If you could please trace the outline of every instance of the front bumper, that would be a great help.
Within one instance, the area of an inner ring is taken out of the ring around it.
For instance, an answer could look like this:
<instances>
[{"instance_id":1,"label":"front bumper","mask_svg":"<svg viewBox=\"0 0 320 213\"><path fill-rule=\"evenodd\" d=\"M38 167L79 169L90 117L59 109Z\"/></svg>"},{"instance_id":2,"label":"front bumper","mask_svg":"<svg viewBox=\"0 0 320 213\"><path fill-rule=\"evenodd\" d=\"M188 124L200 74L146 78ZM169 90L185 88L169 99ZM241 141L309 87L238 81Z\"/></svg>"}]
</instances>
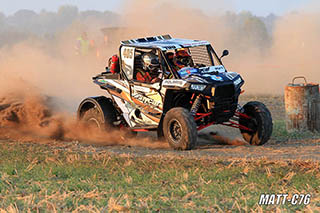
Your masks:
<instances>
[{"instance_id":1,"label":"front bumper","mask_svg":"<svg viewBox=\"0 0 320 213\"><path fill-rule=\"evenodd\" d=\"M234 85L232 84L226 84L228 85L223 85L215 87L215 92L213 96L208 100L209 104L207 105L209 105L208 109L212 112L211 120L217 123L222 123L228 121L232 117L233 117L238 105L238 98L240 94L240 91L236 91Z\"/></svg>"}]
</instances>

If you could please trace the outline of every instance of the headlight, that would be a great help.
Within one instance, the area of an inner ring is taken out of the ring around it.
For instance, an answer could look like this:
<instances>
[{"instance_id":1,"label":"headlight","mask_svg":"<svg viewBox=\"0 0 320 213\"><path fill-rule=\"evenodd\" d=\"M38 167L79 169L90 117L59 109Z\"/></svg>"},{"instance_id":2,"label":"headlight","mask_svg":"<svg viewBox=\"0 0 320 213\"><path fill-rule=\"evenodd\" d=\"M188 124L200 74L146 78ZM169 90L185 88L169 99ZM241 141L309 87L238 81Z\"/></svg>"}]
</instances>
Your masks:
<instances>
[{"instance_id":1,"label":"headlight","mask_svg":"<svg viewBox=\"0 0 320 213\"><path fill-rule=\"evenodd\" d=\"M243 79L239 78L233 82L235 86L236 89L242 81L242 80Z\"/></svg>"},{"instance_id":2,"label":"headlight","mask_svg":"<svg viewBox=\"0 0 320 213\"><path fill-rule=\"evenodd\" d=\"M198 84L191 84L190 89L192 90L203 91L206 87L206 85Z\"/></svg>"},{"instance_id":3,"label":"headlight","mask_svg":"<svg viewBox=\"0 0 320 213\"><path fill-rule=\"evenodd\" d=\"M215 94L215 87L212 87L211 90L211 95L214 96Z\"/></svg>"}]
</instances>

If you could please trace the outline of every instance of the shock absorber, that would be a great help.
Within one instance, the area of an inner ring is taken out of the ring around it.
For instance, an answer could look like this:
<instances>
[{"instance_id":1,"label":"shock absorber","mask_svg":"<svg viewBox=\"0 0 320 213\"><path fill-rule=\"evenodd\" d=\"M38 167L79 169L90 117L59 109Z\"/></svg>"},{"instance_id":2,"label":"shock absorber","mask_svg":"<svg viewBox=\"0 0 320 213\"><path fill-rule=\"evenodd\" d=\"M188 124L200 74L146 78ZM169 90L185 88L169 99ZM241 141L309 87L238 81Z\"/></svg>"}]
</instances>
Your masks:
<instances>
[{"instance_id":1,"label":"shock absorber","mask_svg":"<svg viewBox=\"0 0 320 213\"><path fill-rule=\"evenodd\" d=\"M201 95L198 95L196 99L192 105L190 112L193 116L197 114L196 113L201 105L202 98Z\"/></svg>"}]
</instances>

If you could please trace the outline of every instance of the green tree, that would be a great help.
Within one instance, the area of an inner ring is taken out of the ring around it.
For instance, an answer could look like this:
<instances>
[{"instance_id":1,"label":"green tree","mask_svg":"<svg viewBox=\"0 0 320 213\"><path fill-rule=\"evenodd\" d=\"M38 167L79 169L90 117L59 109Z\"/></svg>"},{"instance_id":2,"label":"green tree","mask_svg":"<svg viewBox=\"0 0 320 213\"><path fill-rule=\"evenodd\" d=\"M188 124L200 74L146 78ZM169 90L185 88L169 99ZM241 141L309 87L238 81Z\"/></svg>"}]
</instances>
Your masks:
<instances>
[{"instance_id":1,"label":"green tree","mask_svg":"<svg viewBox=\"0 0 320 213\"><path fill-rule=\"evenodd\" d=\"M243 11L238 15L237 24L238 33L237 33L239 38L237 39L240 44L241 48L245 48L248 49L253 48L257 48L263 50L264 50L270 46L271 42L271 38L269 34L266 26L264 22L258 17L253 15L249 12L247 11Z\"/></svg>"},{"instance_id":2,"label":"green tree","mask_svg":"<svg viewBox=\"0 0 320 213\"><path fill-rule=\"evenodd\" d=\"M59 7L57 15L65 19L70 21L71 20L75 19L78 15L79 12L77 7L76 6L68 5L64 5Z\"/></svg>"},{"instance_id":3,"label":"green tree","mask_svg":"<svg viewBox=\"0 0 320 213\"><path fill-rule=\"evenodd\" d=\"M246 19L243 25L243 31L248 40L253 44L258 46L260 47L264 47L268 44L269 40L269 36L265 25L260 19L254 16L250 17L251 18Z\"/></svg>"},{"instance_id":4,"label":"green tree","mask_svg":"<svg viewBox=\"0 0 320 213\"><path fill-rule=\"evenodd\" d=\"M5 22L6 16L2 13L0 11L0 32L5 26Z\"/></svg>"}]
</instances>

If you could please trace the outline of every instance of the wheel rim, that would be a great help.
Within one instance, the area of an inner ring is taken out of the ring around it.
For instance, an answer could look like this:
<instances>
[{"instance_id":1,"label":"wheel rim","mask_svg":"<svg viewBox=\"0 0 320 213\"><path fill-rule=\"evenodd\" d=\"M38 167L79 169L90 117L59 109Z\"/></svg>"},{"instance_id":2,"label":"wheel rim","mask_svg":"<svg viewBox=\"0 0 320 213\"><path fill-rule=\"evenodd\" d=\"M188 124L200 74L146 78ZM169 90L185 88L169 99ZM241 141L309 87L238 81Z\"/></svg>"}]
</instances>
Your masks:
<instances>
[{"instance_id":1,"label":"wheel rim","mask_svg":"<svg viewBox=\"0 0 320 213\"><path fill-rule=\"evenodd\" d=\"M90 118L87 122L89 127L92 128L96 128L101 129L101 127L99 121L95 118Z\"/></svg>"},{"instance_id":2,"label":"wheel rim","mask_svg":"<svg viewBox=\"0 0 320 213\"><path fill-rule=\"evenodd\" d=\"M257 120L254 118L252 118L248 121L247 126L248 128L252 130L254 131L252 132L251 133L253 134L257 132L258 126Z\"/></svg>"},{"instance_id":3,"label":"wheel rim","mask_svg":"<svg viewBox=\"0 0 320 213\"><path fill-rule=\"evenodd\" d=\"M255 114L249 111L250 112L244 113L252 118L249 119L245 118L240 118L239 123L252 130L252 131L241 130L241 132L243 132L247 133L251 135L253 135L257 132L258 128L258 124Z\"/></svg>"},{"instance_id":4,"label":"wheel rim","mask_svg":"<svg viewBox=\"0 0 320 213\"><path fill-rule=\"evenodd\" d=\"M258 130L258 122L256 117L254 113L250 111L246 113L244 113L251 117L250 119L242 119L242 122L240 119L239 123L247 127L253 131L241 130L240 130L245 140L251 144L251 145L258 144L259 139Z\"/></svg>"},{"instance_id":5,"label":"wheel rim","mask_svg":"<svg viewBox=\"0 0 320 213\"><path fill-rule=\"evenodd\" d=\"M179 143L180 139L181 141L182 135L182 127L179 121L175 119L173 120L171 120L169 124L169 128L170 138L172 139L174 143Z\"/></svg>"}]
</instances>

